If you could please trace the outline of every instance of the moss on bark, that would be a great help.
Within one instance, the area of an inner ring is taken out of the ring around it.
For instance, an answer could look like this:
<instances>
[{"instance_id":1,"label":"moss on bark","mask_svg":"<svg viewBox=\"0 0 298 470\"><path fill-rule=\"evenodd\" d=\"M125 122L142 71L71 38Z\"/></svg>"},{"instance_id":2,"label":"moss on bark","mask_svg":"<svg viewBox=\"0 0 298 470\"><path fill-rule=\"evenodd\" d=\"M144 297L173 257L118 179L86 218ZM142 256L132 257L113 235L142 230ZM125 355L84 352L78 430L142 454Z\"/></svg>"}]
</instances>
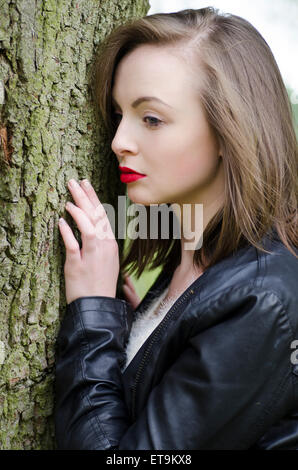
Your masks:
<instances>
[{"instance_id":1,"label":"moss on bark","mask_svg":"<svg viewBox=\"0 0 298 470\"><path fill-rule=\"evenodd\" d=\"M118 182L116 160L111 158L111 152L100 122L94 114L90 96L90 69L97 46L114 27L129 18L143 16L149 11L148 0L115 0L96 2L88 0L8 0L1 4L0 27L0 270L0 449L55 449L53 418L54 396L53 392L56 336L66 306L63 269L65 258L64 246L57 224L60 216L64 216L72 227L76 237L80 239L78 230L64 208L66 200L72 200L66 185L69 178L90 179L101 201L116 204L117 194L123 194L123 186Z\"/></svg>"}]
</instances>

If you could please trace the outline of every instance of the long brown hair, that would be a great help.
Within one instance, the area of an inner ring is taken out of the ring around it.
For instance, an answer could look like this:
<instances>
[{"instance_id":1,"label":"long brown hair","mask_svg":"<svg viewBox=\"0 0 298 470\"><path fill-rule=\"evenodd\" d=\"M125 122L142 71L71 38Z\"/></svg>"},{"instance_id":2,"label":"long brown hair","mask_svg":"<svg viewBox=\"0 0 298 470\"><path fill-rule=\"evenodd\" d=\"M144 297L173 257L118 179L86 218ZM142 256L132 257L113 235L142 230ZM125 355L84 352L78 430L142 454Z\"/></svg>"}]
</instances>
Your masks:
<instances>
[{"instance_id":1,"label":"long brown hair","mask_svg":"<svg viewBox=\"0 0 298 470\"><path fill-rule=\"evenodd\" d=\"M297 188L298 184L297 169L298 155L293 113L289 98L278 67L269 46L258 31L246 19L230 14L221 14L213 6L200 9L187 9L172 13L161 13L131 20L115 29L100 46L94 69L93 93L95 102L103 118L111 142L116 129L113 117L111 95L115 70L122 57L144 43L157 46L182 46L192 54L194 67L199 66L200 76L203 72L203 84L200 88L199 98L203 106L207 120L221 144L225 178L226 198L224 207L217 212L204 230L204 242L202 248L194 251L193 263L205 269L233 253L241 247L250 244L266 252L260 243L264 235L274 230L291 253L297 257ZM180 264L181 258L180 240L171 238L174 232L170 232L170 239L141 239L131 240L125 258L121 260L121 271L135 272L138 278L145 268L150 269L158 267L173 269ZM148 209L147 216L149 234L150 221Z\"/></svg>"}]
</instances>

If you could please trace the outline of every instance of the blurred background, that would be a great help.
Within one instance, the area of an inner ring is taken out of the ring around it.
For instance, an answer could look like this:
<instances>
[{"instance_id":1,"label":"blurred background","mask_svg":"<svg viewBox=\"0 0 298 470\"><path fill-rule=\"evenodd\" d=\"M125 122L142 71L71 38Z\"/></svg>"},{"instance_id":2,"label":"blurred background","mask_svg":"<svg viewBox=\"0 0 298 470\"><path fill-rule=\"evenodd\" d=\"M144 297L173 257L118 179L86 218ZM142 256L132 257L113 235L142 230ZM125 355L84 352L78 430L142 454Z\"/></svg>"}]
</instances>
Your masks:
<instances>
[{"instance_id":1,"label":"blurred background","mask_svg":"<svg viewBox=\"0 0 298 470\"><path fill-rule=\"evenodd\" d=\"M196 9L211 6L218 8L221 12L230 13L240 16L248 20L260 33L264 38L270 47L273 53L280 70L287 89L294 112L296 131L298 137L298 63L297 59L298 41L298 0L216 0L212 1L190 0L149 0L150 5L150 9L147 14L176 12L183 9L190 8ZM143 273L139 281L132 275L132 281L139 296L143 298L161 270L156 268L156 270Z\"/></svg>"}]
</instances>

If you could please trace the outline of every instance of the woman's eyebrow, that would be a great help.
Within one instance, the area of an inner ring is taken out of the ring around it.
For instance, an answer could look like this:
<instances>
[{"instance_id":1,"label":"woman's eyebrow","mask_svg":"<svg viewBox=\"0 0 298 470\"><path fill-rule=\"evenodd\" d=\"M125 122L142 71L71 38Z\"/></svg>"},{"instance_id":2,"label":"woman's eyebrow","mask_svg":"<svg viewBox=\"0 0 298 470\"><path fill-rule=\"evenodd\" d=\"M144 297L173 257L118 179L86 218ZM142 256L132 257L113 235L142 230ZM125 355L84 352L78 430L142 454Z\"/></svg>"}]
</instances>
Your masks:
<instances>
[{"instance_id":1,"label":"woman's eyebrow","mask_svg":"<svg viewBox=\"0 0 298 470\"><path fill-rule=\"evenodd\" d=\"M155 101L156 101L168 107L172 108L172 106L171 106L160 99L156 97L152 96L145 96L137 98L135 101L132 102L131 106L134 108L138 107L142 102ZM115 105L119 106L116 100L112 97L112 101Z\"/></svg>"}]
</instances>

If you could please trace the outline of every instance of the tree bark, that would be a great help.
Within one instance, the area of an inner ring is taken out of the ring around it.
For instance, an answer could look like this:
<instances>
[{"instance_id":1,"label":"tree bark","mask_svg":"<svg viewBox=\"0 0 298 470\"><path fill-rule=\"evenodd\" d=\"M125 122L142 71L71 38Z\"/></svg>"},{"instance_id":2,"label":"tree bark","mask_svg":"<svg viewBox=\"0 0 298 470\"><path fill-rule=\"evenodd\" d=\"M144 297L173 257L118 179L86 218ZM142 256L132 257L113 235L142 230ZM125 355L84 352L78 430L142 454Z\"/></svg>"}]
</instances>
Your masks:
<instances>
[{"instance_id":1,"label":"tree bark","mask_svg":"<svg viewBox=\"0 0 298 470\"><path fill-rule=\"evenodd\" d=\"M65 217L80 241L79 231L64 208L67 200L73 200L67 188L67 181L72 177L77 180L89 178L101 201L116 205L117 194L124 194L124 186L119 181L116 162L102 126L91 103L90 72L97 46L114 27L129 18L144 16L149 10L148 0L113 0L107 1L79 0L0 0L0 400L0 449L55 449L55 443L53 422L55 346L56 337L65 308L64 275L65 249L58 227L59 216Z\"/></svg>"}]
</instances>

